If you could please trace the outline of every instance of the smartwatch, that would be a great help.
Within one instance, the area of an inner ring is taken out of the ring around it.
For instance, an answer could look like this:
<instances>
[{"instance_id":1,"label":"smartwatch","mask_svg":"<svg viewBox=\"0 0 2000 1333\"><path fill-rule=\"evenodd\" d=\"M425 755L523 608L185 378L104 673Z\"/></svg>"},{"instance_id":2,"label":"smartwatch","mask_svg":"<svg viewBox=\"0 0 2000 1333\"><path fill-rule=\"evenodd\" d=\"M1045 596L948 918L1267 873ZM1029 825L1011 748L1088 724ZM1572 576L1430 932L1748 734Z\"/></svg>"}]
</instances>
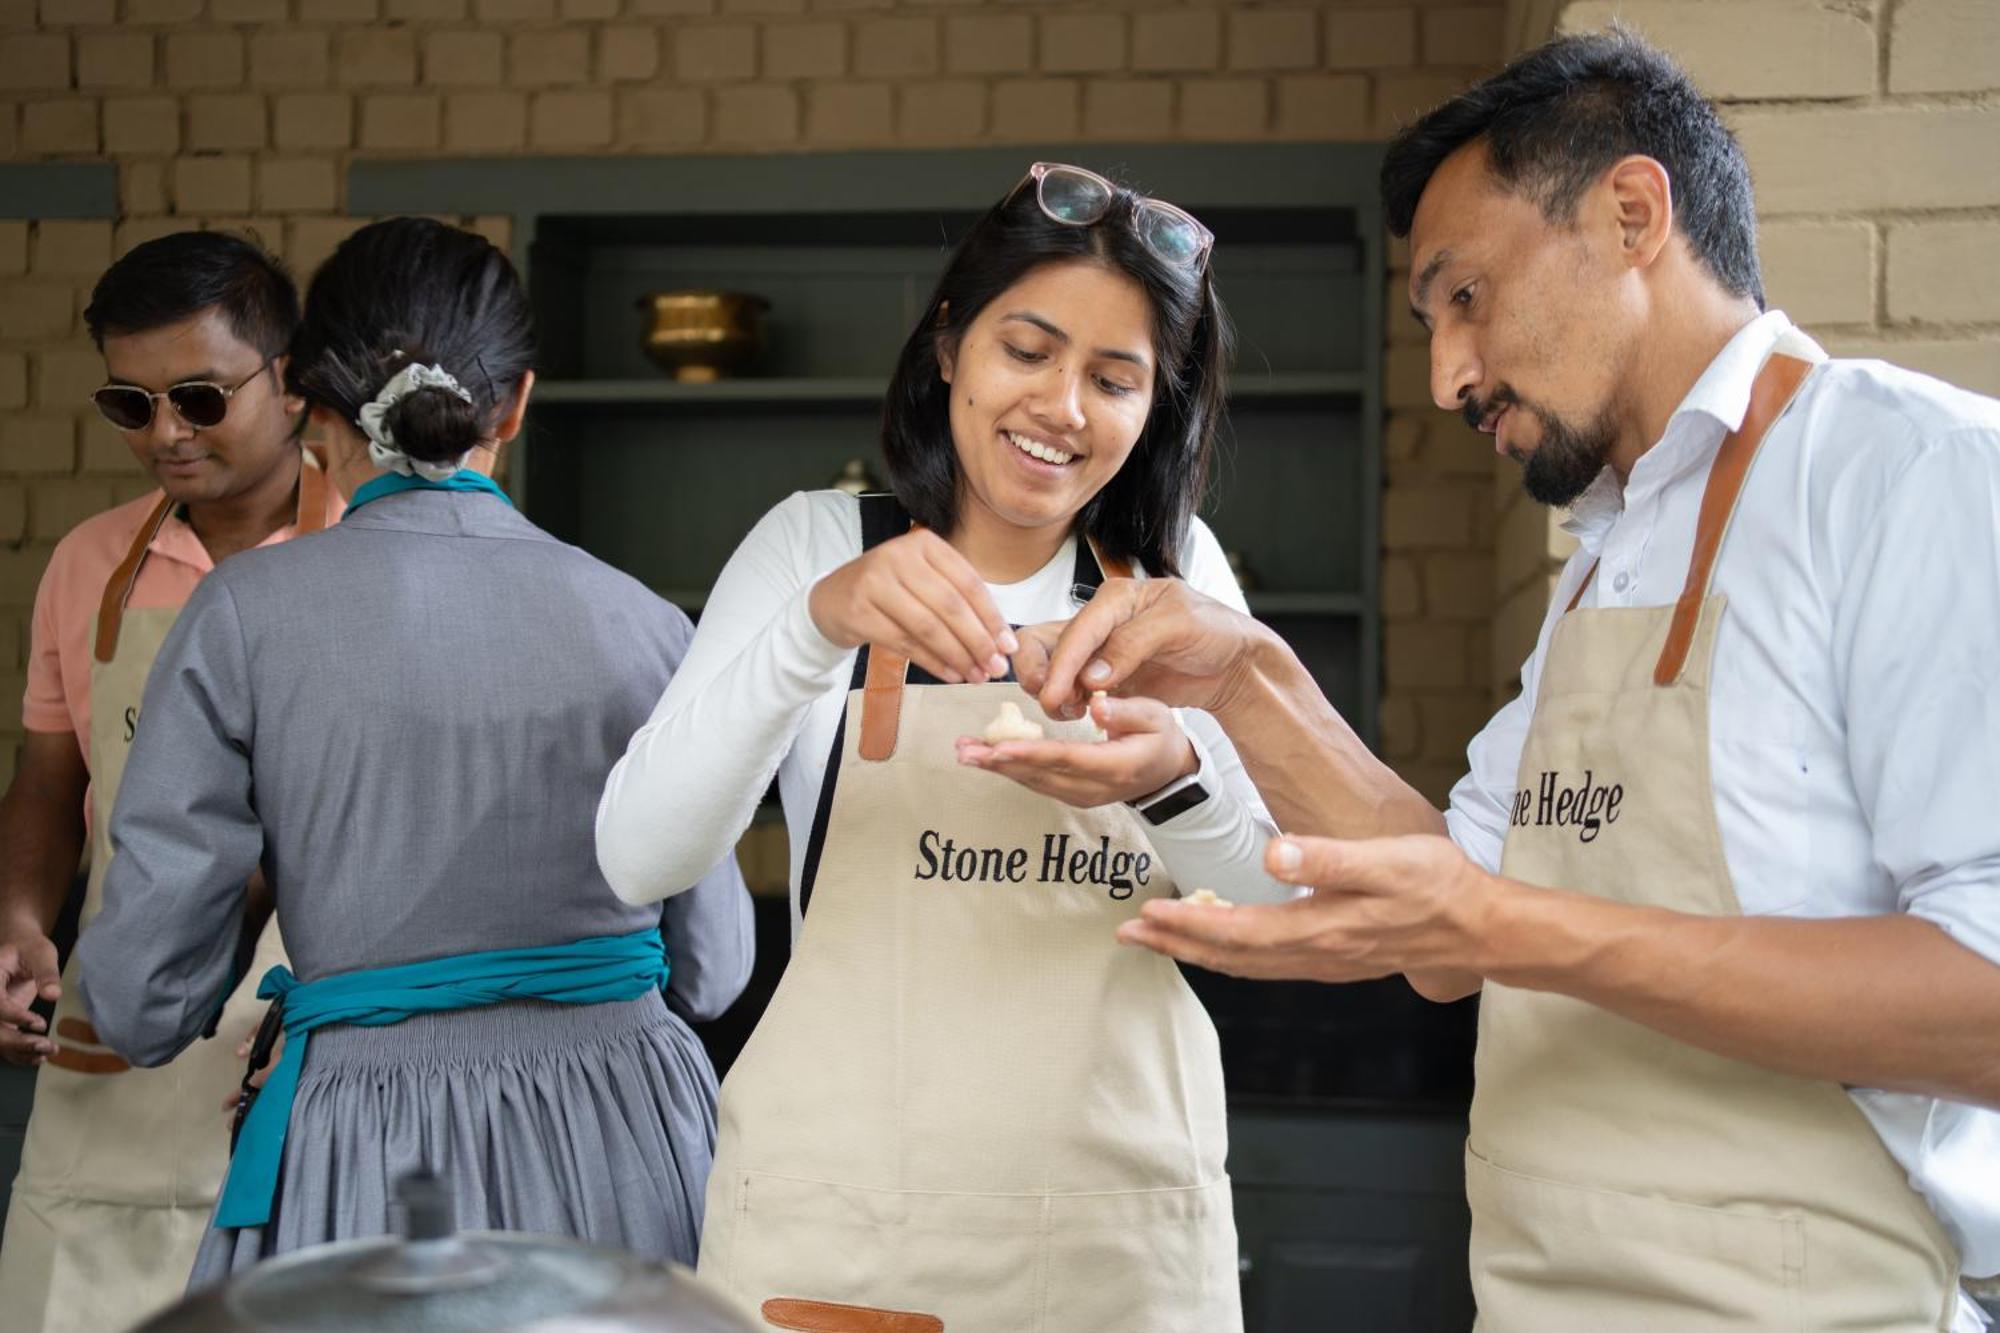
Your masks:
<instances>
[{"instance_id":1,"label":"smartwatch","mask_svg":"<svg viewBox=\"0 0 2000 1333\"><path fill-rule=\"evenodd\" d=\"M1162 825L1207 801L1211 793L1199 782L1200 773L1199 769L1194 773L1185 775L1156 792L1128 803L1151 825Z\"/></svg>"}]
</instances>

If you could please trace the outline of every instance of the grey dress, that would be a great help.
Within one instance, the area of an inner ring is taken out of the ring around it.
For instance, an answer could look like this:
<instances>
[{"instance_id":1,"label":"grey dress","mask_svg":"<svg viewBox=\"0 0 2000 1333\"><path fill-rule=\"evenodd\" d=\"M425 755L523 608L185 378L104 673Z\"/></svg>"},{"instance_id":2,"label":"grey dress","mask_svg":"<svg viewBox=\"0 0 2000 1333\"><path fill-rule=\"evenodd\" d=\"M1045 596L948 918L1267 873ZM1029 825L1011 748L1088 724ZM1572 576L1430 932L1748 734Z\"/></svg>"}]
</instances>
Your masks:
<instances>
[{"instance_id":1,"label":"grey dress","mask_svg":"<svg viewBox=\"0 0 2000 1333\"><path fill-rule=\"evenodd\" d=\"M227 559L190 599L155 662L115 814L104 910L83 938L86 1010L106 1042L141 1066L165 1062L199 1035L228 989L247 878L260 863L275 894L284 943L300 980L475 951L545 945L663 925L672 972L668 994L590 1007L524 1002L417 1017L390 1027L326 1027L311 1038L286 1141L274 1211L265 1227L208 1232L191 1285L308 1244L387 1232L394 1181L420 1164L448 1173L462 1226L560 1234L692 1262L715 1135L715 1072L681 1016L713 1017L743 989L753 953L748 897L732 857L662 908L626 906L605 885L594 856L594 810L608 772L661 694L692 633L686 616L625 575L552 538L491 494L418 490L381 497L326 532Z\"/></svg>"}]
</instances>

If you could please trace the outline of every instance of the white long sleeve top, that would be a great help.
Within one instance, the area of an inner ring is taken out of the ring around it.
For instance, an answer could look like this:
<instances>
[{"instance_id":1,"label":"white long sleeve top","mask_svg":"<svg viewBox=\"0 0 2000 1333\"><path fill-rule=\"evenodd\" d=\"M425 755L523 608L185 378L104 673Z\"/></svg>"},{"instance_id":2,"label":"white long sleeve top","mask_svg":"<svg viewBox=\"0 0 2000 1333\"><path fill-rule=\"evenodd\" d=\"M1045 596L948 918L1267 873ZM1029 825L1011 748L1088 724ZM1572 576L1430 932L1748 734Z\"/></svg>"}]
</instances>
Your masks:
<instances>
[{"instance_id":1,"label":"white long sleeve top","mask_svg":"<svg viewBox=\"0 0 2000 1333\"><path fill-rule=\"evenodd\" d=\"M664 898L693 883L735 845L776 773L789 836L793 934L800 926L798 890L804 853L831 749L849 690L856 650L840 648L819 632L807 603L814 582L862 553L859 502L845 493L830 490L794 493L766 514L735 551L714 585L689 650L655 709L610 775L595 821L599 863L613 890L630 903ZM1238 902L1284 900L1294 891L1263 873L1263 847L1277 830L1231 744L1209 714L1179 709L1210 799L1147 831L1161 862L1179 885L1205 887ZM1002 615L1016 625L1067 619L1078 609L1070 596L1076 553L1073 535L1043 568L1016 584L987 584ZM1244 602L1213 532L1196 519L1184 565L1187 583L1242 611Z\"/></svg>"},{"instance_id":2,"label":"white long sleeve top","mask_svg":"<svg viewBox=\"0 0 2000 1333\"><path fill-rule=\"evenodd\" d=\"M1714 569L1713 590L1730 598L1713 650L1709 740L1717 822L1734 889L1746 914L1823 918L1908 913L1930 921L1997 966L2000 959L2000 473L2000 403L1880 362L1836 360L1818 370L1762 442ZM1608 470L1576 504L1566 527L1581 543L1559 581L1537 645L1522 671L1523 691L1470 743L1470 773L1453 789L1447 819L1454 840L1481 865L1497 870L1521 756L1554 623L1595 561L1583 607L1666 606L1681 594L1710 466L1726 433L1742 424L1757 370L1791 324L1775 310L1744 326L1702 375L1622 487ZM2000 1112L1920 1095L1855 1087L1851 1095L1959 1245L1969 1274L2000 1272ZM1968 1303L1957 1328L1979 1327Z\"/></svg>"}]
</instances>

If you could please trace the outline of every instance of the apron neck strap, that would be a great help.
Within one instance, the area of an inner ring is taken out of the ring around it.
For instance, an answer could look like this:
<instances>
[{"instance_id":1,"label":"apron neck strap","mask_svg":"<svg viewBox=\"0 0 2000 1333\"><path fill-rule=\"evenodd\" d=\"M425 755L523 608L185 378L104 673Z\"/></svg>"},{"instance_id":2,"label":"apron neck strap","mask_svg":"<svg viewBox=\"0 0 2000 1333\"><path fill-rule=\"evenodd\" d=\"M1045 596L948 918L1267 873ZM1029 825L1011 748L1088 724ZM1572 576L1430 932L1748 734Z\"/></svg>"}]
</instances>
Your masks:
<instances>
[{"instance_id":1,"label":"apron neck strap","mask_svg":"<svg viewBox=\"0 0 2000 1333\"><path fill-rule=\"evenodd\" d=\"M107 580L99 610L94 656L99 663L110 663L115 656L124 611L152 542L177 506L170 496L163 494L137 532L128 552ZM301 447L301 466L298 479L294 527L298 535L325 528L328 480L314 453Z\"/></svg>"},{"instance_id":2,"label":"apron neck strap","mask_svg":"<svg viewBox=\"0 0 2000 1333\"><path fill-rule=\"evenodd\" d=\"M1655 685L1675 684L1683 671L1712 576L1714 566L1755 455L1768 430L1788 406L1814 366L1812 362L1785 353L1773 353L1758 372L1742 424L1726 436L1711 467L1700 508L1694 549L1684 587L1676 604L1666 640L1654 671Z\"/></svg>"}]
</instances>

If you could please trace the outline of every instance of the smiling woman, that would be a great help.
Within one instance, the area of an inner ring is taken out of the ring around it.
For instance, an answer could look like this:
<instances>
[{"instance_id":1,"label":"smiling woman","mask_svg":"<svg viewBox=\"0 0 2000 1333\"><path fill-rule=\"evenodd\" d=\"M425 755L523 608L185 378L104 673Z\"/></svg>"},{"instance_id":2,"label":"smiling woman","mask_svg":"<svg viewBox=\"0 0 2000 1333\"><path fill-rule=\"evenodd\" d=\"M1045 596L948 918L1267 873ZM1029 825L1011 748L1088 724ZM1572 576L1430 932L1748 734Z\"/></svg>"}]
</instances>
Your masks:
<instances>
[{"instance_id":1,"label":"smiling woman","mask_svg":"<svg viewBox=\"0 0 2000 1333\"><path fill-rule=\"evenodd\" d=\"M775 998L724 1084L701 1265L753 1301L820 1308L811 1327L852 1327L853 1310L918 1312L965 1333L1050 1327L1214 1333L1240 1328L1220 1062L1214 1028L1175 967L1118 945L1113 932L1146 901L1201 882L1248 902L1284 896L1260 865L1270 819L1214 720L1140 698L1094 700L1091 720L1046 718L1011 676L1016 626L1068 618L1104 579L1176 576L1241 610L1244 604L1213 534L1195 517L1221 407L1227 326L1207 269L1212 237L1192 216L1078 168L1039 162L962 240L902 349L888 395L882 439L894 495L796 494L765 516L721 573L680 674L613 773L598 814L598 852L609 882L633 902L663 896L734 843L775 770L791 836L796 946ZM982 733L1003 704L1020 710L1043 738L987 740Z\"/></svg>"}]
</instances>

